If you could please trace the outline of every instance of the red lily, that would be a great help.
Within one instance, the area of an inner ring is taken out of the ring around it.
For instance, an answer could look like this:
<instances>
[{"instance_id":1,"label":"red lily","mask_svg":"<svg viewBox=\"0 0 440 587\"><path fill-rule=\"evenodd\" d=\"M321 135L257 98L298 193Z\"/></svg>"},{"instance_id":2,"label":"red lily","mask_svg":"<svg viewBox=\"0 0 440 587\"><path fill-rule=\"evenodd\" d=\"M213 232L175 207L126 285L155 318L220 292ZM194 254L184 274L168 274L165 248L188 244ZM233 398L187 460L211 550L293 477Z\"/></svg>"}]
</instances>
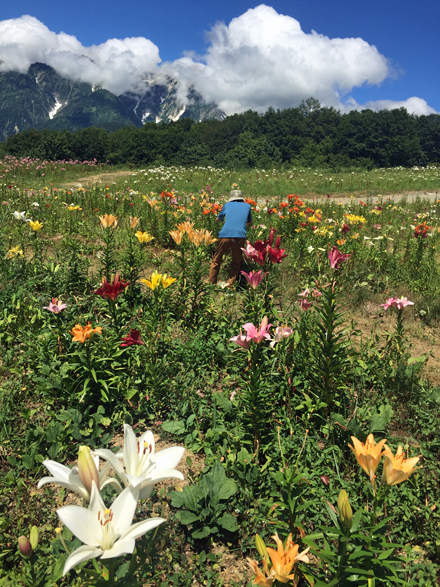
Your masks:
<instances>
[{"instance_id":1,"label":"red lily","mask_svg":"<svg viewBox=\"0 0 440 587\"><path fill-rule=\"evenodd\" d=\"M120 347L126 347L136 345L142 345L145 343L141 340L140 336L140 332L139 331L135 329L131 329L128 335L122 338L124 342L120 344Z\"/></svg>"},{"instance_id":2,"label":"red lily","mask_svg":"<svg viewBox=\"0 0 440 587\"><path fill-rule=\"evenodd\" d=\"M126 282L120 281L120 274L117 272L112 282L108 283L105 276L103 278L101 287L97 289L94 293L100 296L105 299L109 299L114 301L120 294L129 284L131 282Z\"/></svg>"}]
</instances>

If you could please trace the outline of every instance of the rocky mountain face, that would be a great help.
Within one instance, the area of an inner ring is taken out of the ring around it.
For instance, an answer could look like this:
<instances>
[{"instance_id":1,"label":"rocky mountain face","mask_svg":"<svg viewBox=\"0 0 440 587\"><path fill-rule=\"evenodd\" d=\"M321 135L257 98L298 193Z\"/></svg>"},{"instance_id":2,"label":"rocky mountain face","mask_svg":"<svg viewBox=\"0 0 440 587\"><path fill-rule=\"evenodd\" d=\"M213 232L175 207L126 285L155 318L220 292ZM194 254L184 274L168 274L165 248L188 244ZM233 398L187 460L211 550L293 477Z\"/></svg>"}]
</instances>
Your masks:
<instances>
[{"instance_id":1,"label":"rocky mountain face","mask_svg":"<svg viewBox=\"0 0 440 587\"><path fill-rule=\"evenodd\" d=\"M159 77L151 75L145 80L145 86L137 93L129 92L117 96L106 90L83 82L72 81L61 76L50 66L40 63L33 63L26 74L15 72L0 73L0 140L4 140L10 135L29 128L73 131L92 126L102 127L110 131L130 124L139 127L148 122L175 121L182 117L200 121L206 119L223 119L226 115L214 104L206 104L199 93L192 87L188 88L185 103L180 100L177 94L177 82L169 77L163 76Z\"/></svg>"}]
</instances>

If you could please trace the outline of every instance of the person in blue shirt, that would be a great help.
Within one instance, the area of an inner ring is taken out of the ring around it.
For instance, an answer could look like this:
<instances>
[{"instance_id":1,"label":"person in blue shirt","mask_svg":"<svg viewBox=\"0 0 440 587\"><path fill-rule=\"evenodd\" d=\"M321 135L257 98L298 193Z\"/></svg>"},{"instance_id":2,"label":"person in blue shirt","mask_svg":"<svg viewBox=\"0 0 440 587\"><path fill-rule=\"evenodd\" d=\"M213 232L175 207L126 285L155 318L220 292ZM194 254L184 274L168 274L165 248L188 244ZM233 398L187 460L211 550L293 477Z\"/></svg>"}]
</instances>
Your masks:
<instances>
[{"instance_id":1,"label":"person in blue shirt","mask_svg":"<svg viewBox=\"0 0 440 587\"><path fill-rule=\"evenodd\" d=\"M245 202L240 190L234 190L230 192L230 197L221 210L217 218L217 222L226 221L219 234L219 238L216 244L216 249L211 263L208 281L213 284L217 283L217 280L223 257L227 251L231 250L232 256L232 261L229 273L228 282L230 286L234 283L240 271L242 257L242 253L241 249L245 247L246 232L247 228L252 223L251 206Z\"/></svg>"}]
</instances>

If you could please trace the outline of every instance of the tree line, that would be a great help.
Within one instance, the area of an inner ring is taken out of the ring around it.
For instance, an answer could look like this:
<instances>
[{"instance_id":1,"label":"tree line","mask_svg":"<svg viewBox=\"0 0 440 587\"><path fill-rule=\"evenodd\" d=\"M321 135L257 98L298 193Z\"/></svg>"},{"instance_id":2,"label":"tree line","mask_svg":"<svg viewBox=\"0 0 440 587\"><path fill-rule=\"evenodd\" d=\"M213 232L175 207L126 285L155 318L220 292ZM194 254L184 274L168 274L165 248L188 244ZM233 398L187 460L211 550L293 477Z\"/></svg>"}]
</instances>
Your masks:
<instances>
[{"instance_id":1,"label":"tree line","mask_svg":"<svg viewBox=\"0 0 440 587\"><path fill-rule=\"evenodd\" d=\"M0 146L0 153L18 156L28 156L51 160L69 159L107 161L112 164L129 164L135 166L158 165L195 165L228 168L265 168L287 166L329 167L334 169L350 167L407 167L440 164L440 113L418 116L410 114L403 108L376 112L371 110L354 111L344 114L332 107L321 107L317 100L310 98L295 108L276 111L270 107L263 116L251 110L219 120L196 122L189 118L167 123L149 123L142 127L128 126L114 130L92 127L74 132L30 129L8 137Z\"/></svg>"}]
</instances>

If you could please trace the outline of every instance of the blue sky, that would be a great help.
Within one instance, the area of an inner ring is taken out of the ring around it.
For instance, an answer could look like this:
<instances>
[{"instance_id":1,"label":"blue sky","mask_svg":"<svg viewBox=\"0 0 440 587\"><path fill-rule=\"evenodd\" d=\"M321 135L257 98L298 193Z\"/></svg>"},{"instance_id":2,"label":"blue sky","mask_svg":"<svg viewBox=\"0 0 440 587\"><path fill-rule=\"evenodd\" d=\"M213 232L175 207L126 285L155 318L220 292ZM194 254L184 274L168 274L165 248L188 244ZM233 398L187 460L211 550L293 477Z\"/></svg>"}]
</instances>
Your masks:
<instances>
[{"instance_id":1,"label":"blue sky","mask_svg":"<svg viewBox=\"0 0 440 587\"><path fill-rule=\"evenodd\" d=\"M439 0L371 0L367 3L344 0L277 0L261 5L240 0L211 3L201 0L188 2L150 1L77 0L73 3L17 0L3 5L0 11L1 24L8 20L9 41L0 29L0 58L10 67L21 70L34 56L60 68L65 49L57 36L61 31L76 38L79 46L73 50L79 56L93 45L102 46L102 50L88 55L102 70L109 69L109 74L95 81L113 91L119 91L127 81L120 73L111 74L112 62L105 45L108 40L142 36L152 44L132 44L129 49L137 55L134 64L120 67L121 71L135 70L138 74L143 62L150 69L161 70L196 86L206 98L216 100L229 113L250 108L262 111L269 105L282 108L295 105L304 97L314 95L324 103L347 109L364 105L375 108L397 106L415 96L421 101L408 104L418 114L440 111L440 4ZM23 15L34 16L41 24L38 40L31 43L31 35L14 33ZM43 35L50 35L43 25L52 33L52 45L58 43L50 55L41 52L46 45ZM82 64L62 67L72 76L81 75ZM89 81L98 73L87 70L84 80ZM15 50L18 42L23 52Z\"/></svg>"}]
</instances>

